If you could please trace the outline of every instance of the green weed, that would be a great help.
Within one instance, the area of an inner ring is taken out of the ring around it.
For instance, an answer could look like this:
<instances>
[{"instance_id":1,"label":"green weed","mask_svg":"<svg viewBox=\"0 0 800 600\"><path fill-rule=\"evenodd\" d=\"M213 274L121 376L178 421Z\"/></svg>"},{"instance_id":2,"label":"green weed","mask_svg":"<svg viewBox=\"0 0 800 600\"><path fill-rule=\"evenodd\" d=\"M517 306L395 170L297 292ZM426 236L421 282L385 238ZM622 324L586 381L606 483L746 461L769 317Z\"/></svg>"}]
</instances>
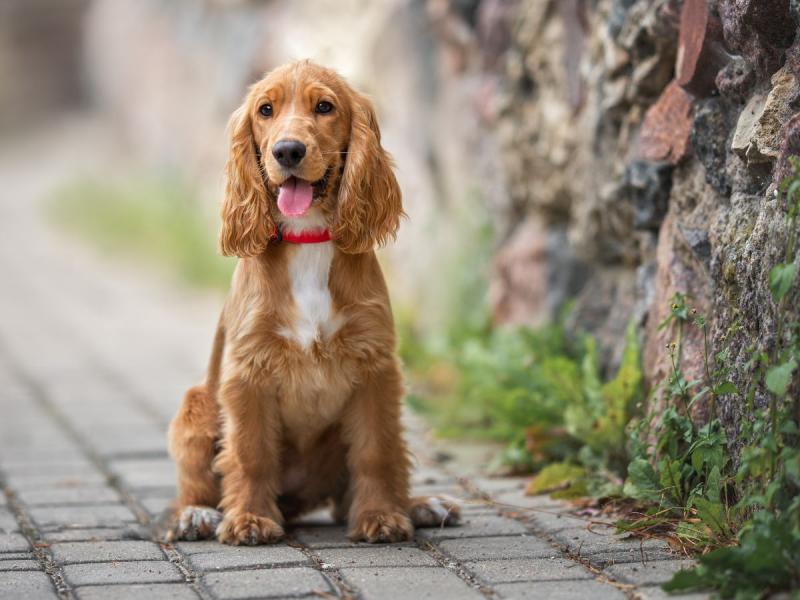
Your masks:
<instances>
[{"instance_id":1,"label":"green weed","mask_svg":"<svg viewBox=\"0 0 800 600\"><path fill-rule=\"evenodd\" d=\"M439 354L429 353L423 362L427 365L425 377L429 387L424 394L412 396L411 405L426 414L443 436L468 436L506 442L507 448L497 461L515 471L536 470L555 461L564 462L564 471L574 475L578 468L583 476L573 479L574 488L598 490L605 486L621 488L621 478L612 475L625 465L625 429L633 408L641 400L642 380L635 328L630 326L622 363L615 377L604 383L601 378L595 341L589 335L570 340L560 322L535 329L519 328L500 328L467 336L454 336Z\"/></svg>"},{"instance_id":2,"label":"green weed","mask_svg":"<svg viewBox=\"0 0 800 600\"><path fill-rule=\"evenodd\" d=\"M744 444L739 468L734 472L728 460L728 442L716 418L699 428L674 408L668 409L658 429L658 447L650 457L642 444L629 470L625 490L630 496L655 503L668 512L653 510L662 520L678 509L684 513L675 528L675 535L696 548L716 548L700 557L698 567L677 573L663 588L668 591L715 589L723 598L760 599L777 592L800 589L800 430L800 391L797 387L797 374L800 361L800 323L790 309L790 297L797 278L796 249L800 208L800 159L792 159L794 173L779 186L787 207L787 237L785 261L771 268L768 282L776 312L776 341L768 352L754 350L749 366L754 374L744 395L726 380L726 349L712 359L721 366L712 369L706 342L706 381L697 396L711 395L712 418L716 416L715 403L717 396L729 393L744 396L750 420L744 420L738 436ZM673 360L673 374L668 385L670 395L684 394L684 386L673 384L681 379L679 363ZM755 408L754 399L757 389L765 389L770 398L767 412ZM705 320L697 316L693 322L705 331ZM622 527L637 530L636 523L625 523ZM700 386L695 382L685 385L689 389ZM685 322L688 313L679 313Z\"/></svg>"}]
</instances>

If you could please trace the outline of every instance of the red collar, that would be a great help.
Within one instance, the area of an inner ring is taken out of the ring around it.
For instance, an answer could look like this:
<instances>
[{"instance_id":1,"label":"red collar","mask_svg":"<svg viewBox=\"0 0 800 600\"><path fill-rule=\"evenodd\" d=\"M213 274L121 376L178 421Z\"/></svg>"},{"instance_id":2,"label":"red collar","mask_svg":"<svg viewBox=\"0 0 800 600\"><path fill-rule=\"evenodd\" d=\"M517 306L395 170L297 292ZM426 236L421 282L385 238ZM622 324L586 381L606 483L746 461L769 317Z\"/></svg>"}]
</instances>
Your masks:
<instances>
[{"instance_id":1,"label":"red collar","mask_svg":"<svg viewBox=\"0 0 800 600\"><path fill-rule=\"evenodd\" d=\"M291 231L283 231L278 229L277 234L273 236L272 240L278 242L282 241L284 242L298 244L312 244L326 242L332 239L328 229L310 230L305 230L297 232Z\"/></svg>"}]
</instances>

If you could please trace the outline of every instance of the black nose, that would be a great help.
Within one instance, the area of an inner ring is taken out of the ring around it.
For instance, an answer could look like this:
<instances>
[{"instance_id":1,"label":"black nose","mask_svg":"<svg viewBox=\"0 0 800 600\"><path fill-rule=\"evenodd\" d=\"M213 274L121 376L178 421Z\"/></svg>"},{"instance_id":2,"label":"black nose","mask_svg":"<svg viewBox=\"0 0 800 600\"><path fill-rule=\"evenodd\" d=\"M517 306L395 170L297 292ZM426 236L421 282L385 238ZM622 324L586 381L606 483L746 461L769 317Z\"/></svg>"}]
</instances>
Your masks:
<instances>
[{"instance_id":1,"label":"black nose","mask_svg":"<svg viewBox=\"0 0 800 600\"><path fill-rule=\"evenodd\" d=\"M302 142L291 139L285 139L277 142L273 148L272 153L278 163L287 168L292 168L297 166L302 160L306 153L306 147Z\"/></svg>"}]
</instances>

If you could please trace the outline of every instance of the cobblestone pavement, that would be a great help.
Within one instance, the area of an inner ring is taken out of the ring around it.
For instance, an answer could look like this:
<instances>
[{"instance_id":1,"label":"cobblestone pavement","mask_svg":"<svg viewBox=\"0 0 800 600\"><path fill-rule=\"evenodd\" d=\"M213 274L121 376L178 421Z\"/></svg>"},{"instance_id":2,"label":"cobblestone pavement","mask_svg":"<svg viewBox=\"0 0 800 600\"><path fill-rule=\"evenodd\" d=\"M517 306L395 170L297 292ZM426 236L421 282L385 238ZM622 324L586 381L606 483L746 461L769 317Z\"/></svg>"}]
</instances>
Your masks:
<instances>
[{"instance_id":1,"label":"cobblestone pavement","mask_svg":"<svg viewBox=\"0 0 800 600\"><path fill-rule=\"evenodd\" d=\"M58 168L47 169L0 157L0 417L0 599L62 598L105 599L352 597L390 599L549 598L665 598L657 586L687 562L672 554L663 543L617 541L607 528L588 528L586 522L563 514L564 507L545 498L524 498L518 480L462 479L426 463L426 437L414 425L410 434L419 461L414 476L415 493L448 493L466 500L462 527L420 530L411 543L380 546L348 543L342 527L331 524L324 515L313 516L292 530L285 544L238 549L211 542L159 544L151 536L154 520L173 496L174 471L165 449L165 430L184 389L201 376L220 299L177 291L100 258L51 232L43 223L38 199L56 179ZM473 499L481 494L502 504L490 505ZM78 158L65 151L59 159L67 165Z\"/></svg>"}]
</instances>

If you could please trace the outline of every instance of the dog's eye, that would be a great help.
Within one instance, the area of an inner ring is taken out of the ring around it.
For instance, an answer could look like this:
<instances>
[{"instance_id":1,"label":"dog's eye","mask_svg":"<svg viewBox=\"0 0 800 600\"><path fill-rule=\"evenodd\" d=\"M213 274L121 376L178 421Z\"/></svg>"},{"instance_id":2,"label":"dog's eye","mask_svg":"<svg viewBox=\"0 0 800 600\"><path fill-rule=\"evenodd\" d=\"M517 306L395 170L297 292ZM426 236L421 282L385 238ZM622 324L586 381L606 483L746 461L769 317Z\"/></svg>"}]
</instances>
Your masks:
<instances>
[{"instance_id":1,"label":"dog's eye","mask_svg":"<svg viewBox=\"0 0 800 600\"><path fill-rule=\"evenodd\" d=\"M324 101L320 101L316 106L315 111L316 113L323 114L331 112L333 110L333 106L330 102Z\"/></svg>"},{"instance_id":2,"label":"dog's eye","mask_svg":"<svg viewBox=\"0 0 800 600\"><path fill-rule=\"evenodd\" d=\"M272 106L272 105L267 103L262 105L261 105L259 109L260 114L266 117L272 116L273 111Z\"/></svg>"}]
</instances>

